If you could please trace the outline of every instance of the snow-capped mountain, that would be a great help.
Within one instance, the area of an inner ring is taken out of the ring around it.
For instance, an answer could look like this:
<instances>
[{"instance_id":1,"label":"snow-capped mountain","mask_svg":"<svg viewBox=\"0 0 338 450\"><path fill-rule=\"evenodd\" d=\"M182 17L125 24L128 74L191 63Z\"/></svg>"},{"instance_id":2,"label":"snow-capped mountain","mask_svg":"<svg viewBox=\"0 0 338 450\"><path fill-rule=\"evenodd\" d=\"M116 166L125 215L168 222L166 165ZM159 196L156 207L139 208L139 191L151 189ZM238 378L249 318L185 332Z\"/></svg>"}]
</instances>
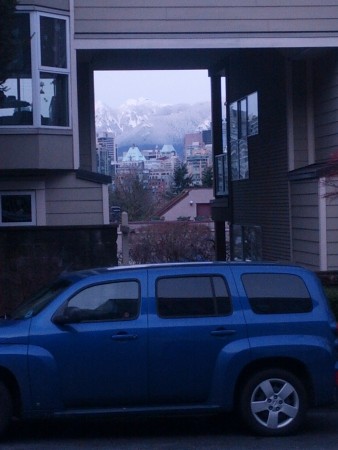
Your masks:
<instances>
[{"instance_id":1,"label":"snow-capped mountain","mask_svg":"<svg viewBox=\"0 0 338 450\"><path fill-rule=\"evenodd\" d=\"M154 148L156 145L161 146L165 144L173 144L178 151L183 147L184 134L193 133L210 128L210 102L205 102L192 105L188 104L164 105L158 104L148 99L142 98L137 99L129 99L119 107L115 109L101 102L97 102L95 106L95 114L96 128L97 132L114 132L116 135L116 142L119 149L129 147L134 144L141 148Z\"/></svg>"}]
</instances>

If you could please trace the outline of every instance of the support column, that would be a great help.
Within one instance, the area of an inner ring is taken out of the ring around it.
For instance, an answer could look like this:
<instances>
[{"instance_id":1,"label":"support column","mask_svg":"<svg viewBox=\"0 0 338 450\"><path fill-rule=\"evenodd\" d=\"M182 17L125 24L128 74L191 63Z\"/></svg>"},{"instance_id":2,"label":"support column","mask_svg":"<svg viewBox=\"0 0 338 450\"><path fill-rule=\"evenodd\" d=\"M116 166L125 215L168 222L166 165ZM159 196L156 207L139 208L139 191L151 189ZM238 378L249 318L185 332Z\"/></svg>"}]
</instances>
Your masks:
<instances>
[{"instance_id":1,"label":"support column","mask_svg":"<svg viewBox=\"0 0 338 450\"><path fill-rule=\"evenodd\" d=\"M212 131L213 164L214 170L214 192L215 200L212 204L212 215L215 225L215 257L217 261L222 261L226 259L225 221L225 210L224 206L226 198L217 198L216 191L216 179L217 173L215 161L215 156L223 154L223 138L222 115L222 96L221 83L222 77L220 73L209 73L211 81L211 109Z\"/></svg>"}]
</instances>

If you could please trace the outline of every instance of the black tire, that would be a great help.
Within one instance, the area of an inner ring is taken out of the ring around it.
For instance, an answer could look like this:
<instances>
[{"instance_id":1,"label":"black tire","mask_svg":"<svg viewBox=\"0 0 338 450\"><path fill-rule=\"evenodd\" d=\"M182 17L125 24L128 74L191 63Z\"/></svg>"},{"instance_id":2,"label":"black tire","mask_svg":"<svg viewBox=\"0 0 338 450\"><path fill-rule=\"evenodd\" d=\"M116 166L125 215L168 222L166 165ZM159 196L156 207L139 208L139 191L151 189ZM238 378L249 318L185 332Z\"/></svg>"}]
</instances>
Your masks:
<instances>
[{"instance_id":1,"label":"black tire","mask_svg":"<svg viewBox=\"0 0 338 450\"><path fill-rule=\"evenodd\" d=\"M0 436L3 435L7 428L12 418L13 412L13 404L11 396L8 390L4 384L0 381Z\"/></svg>"},{"instance_id":2,"label":"black tire","mask_svg":"<svg viewBox=\"0 0 338 450\"><path fill-rule=\"evenodd\" d=\"M239 411L242 418L251 430L256 434L267 436L278 436L292 434L298 429L305 419L307 408L307 396L305 388L298 378L288 371L280 369L267 369L252 376L244 386L240 395L239 407Z\"/></svg>"}]
</instances>

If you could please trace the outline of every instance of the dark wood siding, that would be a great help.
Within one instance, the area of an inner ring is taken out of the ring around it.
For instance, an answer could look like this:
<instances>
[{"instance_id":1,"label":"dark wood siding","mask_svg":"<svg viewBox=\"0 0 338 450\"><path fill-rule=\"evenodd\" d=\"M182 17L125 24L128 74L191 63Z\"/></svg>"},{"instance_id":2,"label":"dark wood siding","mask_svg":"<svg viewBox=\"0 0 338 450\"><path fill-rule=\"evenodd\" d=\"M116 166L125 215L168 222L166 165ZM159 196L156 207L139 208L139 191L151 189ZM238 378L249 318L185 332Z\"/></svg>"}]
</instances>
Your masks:
<instances>
[{"instance_id":1,"label":"dark wood siding","mask_svg":"<svg viewBox=\"0 0 338 450\"><path fill-rule=\"evenodd\" d=\"M234 207L234 223L242 225L258 225L262 228L263 251L263 259L270 260L290 260L290 252L289 193L287 175L288 168L287 163L286 99L286 92L284 75L285 71L284 60L277 51L262 50L253 53L231 58L229 62L228 73L228 102L230 103L257 90L258 97L259 135L248 138L249 146L249 180L233 181Z\"/></svg>"},{"instance_id":2,"label":"dark wood siding","mask_svg":"<svg viewBox=\"0 0 338 450\"><path fill-rule=\"evenodd\" d=\"M293 87L292 92L292 117L288 119L293 121L293 134L294 156L294 168L297 168L305 166L309 164L308 145L308 137L307 106L307 100L309 95L311 95L307 90L307 85L306 60L292 61L292 83Z\"/></svg>"},{"instance_id":3,"label":"dark wood siding","mask_svg":"<svg viewBox=\"0 0 338 450\"><path fill-rule=\"evenodd\" d=\"M162 33L220 33L224 34L243 33L259 34L263 33L308 32L333 32L337 29L338 7L336 0L258 0L254 2L250 0L185 0L127 0L75 0L75 33L80 34L101 34Z\"/></svg>"}]
</instances>

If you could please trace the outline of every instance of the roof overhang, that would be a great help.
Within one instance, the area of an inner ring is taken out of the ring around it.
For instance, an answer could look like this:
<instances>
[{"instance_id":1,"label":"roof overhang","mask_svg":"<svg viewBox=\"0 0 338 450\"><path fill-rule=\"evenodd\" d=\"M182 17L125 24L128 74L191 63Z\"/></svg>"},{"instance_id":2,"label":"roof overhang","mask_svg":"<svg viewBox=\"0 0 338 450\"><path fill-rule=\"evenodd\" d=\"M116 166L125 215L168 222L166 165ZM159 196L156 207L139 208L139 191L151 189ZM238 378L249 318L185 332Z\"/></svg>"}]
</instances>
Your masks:
<instances>
[{"instance_id":1,"label":"roof overhang","mask_svg":"<svg viewBox=\"0 0 338 450\"><path fill-rule=\"evenodd\" d=\"M77 50L77 62L80 64L88 64L92 70L192 70L201 70L206 69L213 73L225 68L233 56L242 53L258 53L263 57L266 52L275 51L289 59L303 59L314 58L332 50L332 46L324 47L320 47L315 48L301 47L295 48L291 48L280 47L276 48L224 49L215 48L191 49L124 49L96 49L86 48Z\"/></svg>"}]
</instances>

